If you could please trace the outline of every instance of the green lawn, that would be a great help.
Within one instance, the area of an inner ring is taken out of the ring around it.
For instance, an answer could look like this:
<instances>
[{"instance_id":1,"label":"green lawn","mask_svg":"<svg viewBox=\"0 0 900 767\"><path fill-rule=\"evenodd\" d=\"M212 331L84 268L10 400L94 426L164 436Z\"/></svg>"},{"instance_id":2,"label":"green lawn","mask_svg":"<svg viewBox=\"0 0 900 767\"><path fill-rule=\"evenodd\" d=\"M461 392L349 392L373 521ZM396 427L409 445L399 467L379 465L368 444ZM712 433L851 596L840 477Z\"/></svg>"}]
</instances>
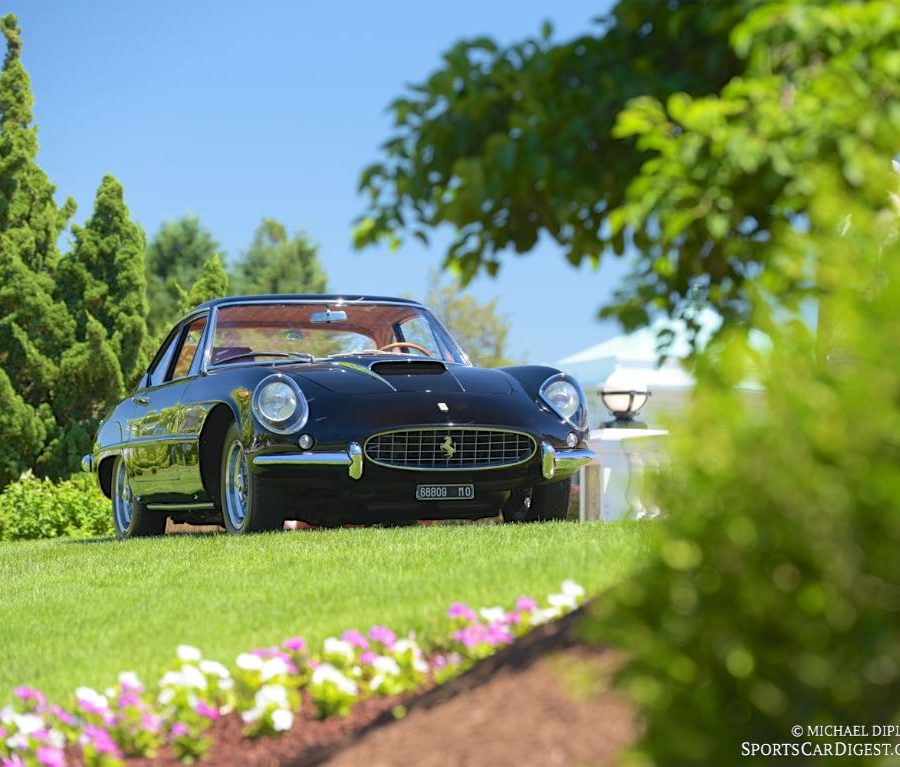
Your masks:
<instances>
[{"instance_id":1,"label":"green lawn","mask_svg":"<svg viewBox=\"0 0 900 767\"><path fill-rule=\"evenodd\" d=\"M300 634L315 642L345 629L383 623L399 630L427 631L435 616L442 615L451 602L461 600L476 606L511 603L519 594L546 597L565 578L575 578L593 594L617 582L647 554L652 533L646 523L586 524L552 523L539 525L414 527L394 529L340 529L235 538L223 535L181 535L149 540L79 542L66 540L0 543L0 703L8 698L13 685L32 683L62 703L80 683L102 688L114 681L117 671L132 670L152 680L182 642L199 646L207 656L230 663L238 652Z\"/></svg>"}]
</instances>

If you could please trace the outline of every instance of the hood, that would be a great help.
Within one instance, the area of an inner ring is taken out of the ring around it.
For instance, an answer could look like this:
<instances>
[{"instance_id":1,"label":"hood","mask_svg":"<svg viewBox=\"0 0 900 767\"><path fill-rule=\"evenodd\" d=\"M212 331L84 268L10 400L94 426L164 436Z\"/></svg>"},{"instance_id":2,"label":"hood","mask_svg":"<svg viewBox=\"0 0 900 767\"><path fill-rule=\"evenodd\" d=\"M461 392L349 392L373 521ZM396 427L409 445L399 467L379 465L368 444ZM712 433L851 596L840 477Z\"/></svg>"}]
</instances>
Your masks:
<instances>
[{"instance_id":1,"label":"hood","mask_svg":"<svg viewBox=\"0 0 900 767\"><path fill-rule=\"evenodd\" d=\"M409 359L387 360L368 357L335 361L320 365L298 367L293 370L301 384L305 378L333 392L346 395L360 395L383 394L391 392L426 392L446 394L470 392L476 394L510 395L513 389L510 379L503 371L454 365L447 365L438 360L419 360Z\"/></svg>"}]
</instances>

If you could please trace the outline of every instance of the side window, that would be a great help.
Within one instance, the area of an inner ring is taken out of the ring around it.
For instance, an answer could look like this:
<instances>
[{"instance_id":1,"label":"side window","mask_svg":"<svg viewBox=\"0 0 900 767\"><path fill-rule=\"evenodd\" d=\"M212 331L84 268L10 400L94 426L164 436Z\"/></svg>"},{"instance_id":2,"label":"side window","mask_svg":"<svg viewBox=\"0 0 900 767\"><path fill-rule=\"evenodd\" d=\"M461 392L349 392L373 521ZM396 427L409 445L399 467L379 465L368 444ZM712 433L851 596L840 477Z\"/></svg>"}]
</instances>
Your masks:
<instances>
[{"instance_id":1,"label":"side window","mask_svg":"<svg viewBox=\"0 0 900 767\"><path fill-rule=\"evenodd\" d=\"M166 379L166 374L171 366L172 360L181 337L180 328L170 334L157 354L156 358L149 371L149 381L148 386L153 387L162 384Z\"/></svg>"},{"instance_id":2,"label":"side window","mask_svg":"<svg viewBox=\"0 0 900 767\"><path fill-rule=\"evenodd\" d=\"M191 322L183 335L181 344L172 373L166 380L171 380L183 377L187 375L197 351L207 320L205 315Z\"/></svg>"},{"instance_id":3,"label":"side window","mask_svg":"<svg viewBox=\"0 0 900 767\"><path fill-rule=\"evenodd\" d=\"M442 355L440 348L429 323L425 317L418 315L401 322L399 327L403 338L397 340L409 341L425 348L434 357L440 359ZM401 349L414 354L422 354L415 349Z\"/></svg>"}]
</instances>

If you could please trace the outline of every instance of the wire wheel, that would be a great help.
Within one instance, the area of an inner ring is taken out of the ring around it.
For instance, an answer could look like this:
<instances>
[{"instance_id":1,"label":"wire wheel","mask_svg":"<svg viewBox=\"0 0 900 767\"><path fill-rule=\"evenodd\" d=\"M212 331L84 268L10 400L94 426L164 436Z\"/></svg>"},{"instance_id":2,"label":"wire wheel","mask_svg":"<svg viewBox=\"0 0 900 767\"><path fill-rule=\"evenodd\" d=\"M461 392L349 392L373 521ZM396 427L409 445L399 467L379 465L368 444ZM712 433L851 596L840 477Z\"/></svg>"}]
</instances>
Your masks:
<instances>
[{"instance_id":1,"label":"wire wheel","mask_svg":"<svg viewBox=\"0 0 900 767\"><path fill-rule=\"evenodd\" d=\"M128 478L124 460L120 457L117 462L114 476L113 499L113 507L116 526L121 535L127 533L131 527L134 510L134 499Z\"/></svg>"},{"instance_id":2,"label":"wire wheel","mask_svg":"<svg viewBox=\"0 0 900 767\"><path fill-rule=\"evenodd\" d=\"M249 502L250 475L247 459L241 444L236 441L231 443L226 459L225 494L225 510L232 527L237 530L242 528L247 517Z\"/></svg>"}]
</instances>

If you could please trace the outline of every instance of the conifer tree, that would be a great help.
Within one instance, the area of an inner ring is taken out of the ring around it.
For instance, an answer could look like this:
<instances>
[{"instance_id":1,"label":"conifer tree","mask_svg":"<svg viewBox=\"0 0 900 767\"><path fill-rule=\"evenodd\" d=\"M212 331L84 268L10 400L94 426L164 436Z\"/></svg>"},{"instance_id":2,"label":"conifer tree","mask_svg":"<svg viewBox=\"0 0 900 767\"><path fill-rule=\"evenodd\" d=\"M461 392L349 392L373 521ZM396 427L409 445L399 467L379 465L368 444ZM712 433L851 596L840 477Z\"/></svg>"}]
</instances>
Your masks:
<instances>
[{"instance_id":1,"label":"conifer tree","mask_svg":"<svg viewBox=\"0 0 900 767\"><path fill-rule=\"evenodd\" d=\"M227 294L229 279L222 260L218 255L214 255L204 262L198 279L188 292L181 289L181 307L182 313L186 313L196 306L212 299L221 297Z\"/></svg>"},{"instance_id":2,"label":"conifer tree","mask_svg":"<svg viewBox=\"0 0 900 767\"><path fill-rule=\"evenodd\" d=\"M11 453L0 457L0 485L26 468L45 459L41 450L49 434L57 429L48 402L57 379L58 361L74 339L74 324L64 303L54 298L54 273L59 257L56 244L76 206L71 199L59 208L52 197L56 189L36 162L38 148L37 131L32 119L33 98L27 73L21 62L22 42L16 17L10 13L0 19L0 29L6 41L6 54L0 74L0 412L0 442Z\"/></svg>"},{"instance_id":3,"label":"conifer tree","mask_svg":"<svg viewBox=\"0 0 900 767\"><path fill-rule=\"evenodd\" d=\"M317 254L318 247L302 232L290 238L284 225L274 219L264 219L256 229L251 246L242 255L235 269L236 292L248 294L297 293L323 293L326 288L327 278Z\"/></svg>"},{"instance_id":4,"label":"conifer tree","mask_svg":"<svg viewBox=\"0 0 900 767\"><path fill-rule=\"evenodd\" d=\"M112 175L105 175L98 189L93 214L83 227L73 226L75 244L71 252L62 259L58 283L60 292L76 321L76 332L80 341L87 338L86 328L91 316L102 325L121 371L121 377L126 386L132 385L146 368L147 307L145 261L146 238L140 225L130 219L122 186Z\"/></svg>"}]
</instances>

